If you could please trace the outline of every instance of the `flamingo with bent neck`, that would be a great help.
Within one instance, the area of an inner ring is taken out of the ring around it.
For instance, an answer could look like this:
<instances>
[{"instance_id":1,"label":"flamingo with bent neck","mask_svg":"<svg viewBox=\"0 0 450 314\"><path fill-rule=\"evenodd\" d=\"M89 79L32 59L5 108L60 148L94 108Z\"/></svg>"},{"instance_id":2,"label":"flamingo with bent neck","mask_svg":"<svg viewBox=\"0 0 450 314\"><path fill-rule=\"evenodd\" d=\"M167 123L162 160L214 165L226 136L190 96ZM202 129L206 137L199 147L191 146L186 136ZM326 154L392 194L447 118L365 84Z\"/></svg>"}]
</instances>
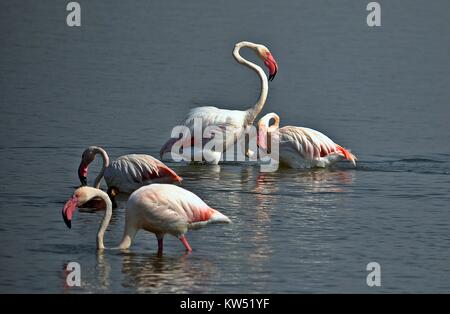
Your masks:
<instances>
[{"instance_id":1,"label":"flamingo with bent neck","mask_svg":"<svg viewBox=\"0 0 450 314\"><path fill-rule=\"evenodd\" d=\"M204 140L212 140L217 139L215 145L216 149L219 148L219 151L204 152L205 156L207 154L212 158L207 162L218 165L223 153L221 149L225 143L225 149L235 143L235 139L241 137L248 126L252 125L258 114L262 111L268 95L268 80L262 68L259 66L243 58L240 54L240 49L246 47L253 50L269 69L269 82L274 79L278 70L278 65L267 47L263 45L245 41L243 41L236 44L233 52L233 56L237 62L255 71L260 79L261 85L261 90L260 95L255 105L247 110L233 110L221 109L211 106L197 107L192 109L185 118L184 125L189 128L190 134L185 134L179 138L171 138L163 145L160 151L160 158L162 159L165 153L171 152L172 148L176 142L180 141L184 147L189 147L193 145L199 145L200 139L204 145ZM202 125L202 134L208 126L209 129L213 128L214 132L219 132L223 135L212 139L196 138L193 137L195 119L201 119ZM246 154L248 155L252 153L247 149Z\"/></svg>"},{"instance_id":2,"label":"flamingo with bent neck","mask_svg":"<svg viewBox=\"0 0 450 314\"><path fill-rule=\"evenodd\" d=\"M270 147L272 141L277 141L279 149L279 161L284 164L292 168L301 168L324 167L332 165L341 160L345 159L350 161L355 167L357 158L348 150L335 143L325 135L313 129L303 127L289 126L279 127L280 119L276 113L268 113L258 121L258 145L262 153L266 154ZM269 125L272 119L274 120L274 125ZM270 142L268 139L269 134L271 138Z\"/></svg>"},{"instance_id":3,"label":"flamingo with bent neck","mask_svg":"<svg viewBox=\"0 0 450 314\"><path fill-rule=\"evenodd\" d=\"M165 183L180 182L183 180L176 173L162 162L155 158L149 155L139 154L135 154L123 155L110 163L108 155L104 149L96 146L90 146L83 152L80 164L78 170L78 174L80 181L83 186L87 184L88 167L98 153L102 158L103 162L101 170L95 180L94 187L99 189L101 180L104 177L109 189L107 194L111 194L111 188L114 188L116 193L121 192L130 193L142 186L154 183Z\"/></svg>"},{"instance_id":4,"label":"flamingo with bent neck","mask_svg":"<svg viewBox=\"0 0 450 314\"><path fill-rule=\"evenodd\" d=\"M158 242L158 254L162 254L164 235L168 233L178 238L189 252L192 250L185 236L189 229L198 229L210 223L231 223L230 219L216 210L210 207L195 194L180 187L169 184L152 184L141 188L132 193L127 203L125 226L122 240L119 245L119 249L128 249L131 245L138 230L143 229L156 235ZM109 224L112 214L112 204L108 195L100 189L89 187L79 187L63 207L62 214L66 225L71 229L71 222L76 208L81 206L93 199L101 199L105 204L106 210L97 234L97 246L99 250L105 249L104 242L104 234Z\"/></svg>"}]
</instances>

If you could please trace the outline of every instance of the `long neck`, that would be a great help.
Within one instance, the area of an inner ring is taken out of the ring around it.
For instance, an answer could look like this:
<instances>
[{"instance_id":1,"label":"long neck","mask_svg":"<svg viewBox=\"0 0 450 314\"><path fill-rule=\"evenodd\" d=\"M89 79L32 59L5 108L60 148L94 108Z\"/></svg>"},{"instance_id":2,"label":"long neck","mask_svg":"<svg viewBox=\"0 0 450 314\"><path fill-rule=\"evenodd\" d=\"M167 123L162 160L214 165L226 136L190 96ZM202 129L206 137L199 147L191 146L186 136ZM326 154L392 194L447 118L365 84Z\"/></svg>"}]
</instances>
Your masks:
<instances>
[{"instance_id":1,"label":"long neck","mask_svg":"<svg viewBox=\"0 0 450 314\"><path fill-rule=\"evenodd\" d=\"M277 130L279 127L280 120L279 116L275 113L269 113L259 120L258 125L261 129L265 129L270 132ZM270 123L272 119L274 119L274 122L271 126Z\"/></svg>"},{"instance_id":2,"label":"long neck","mask_svg":"<svg viewBox=\"0 0 450 314\"><path fill-rule=\"evenodd\" d=\"M267 98L268 92L268 81L266 76L262 68L255 64L244 59L239 53L240 49L243 47L256 48L255 44L248 42L241 42L236 44L235 48L233 52L233 55L237 62L246 66L255 71L258 75L260 79L261 83L261 91L259 99L253 107L247 110L246 121L248 125L252 124L257 116L262 110Z\"/></svg>"},{"instance_id":3,"label":"long neck","mask_svg":"<svg viewBox=\"0 0 450 314\"><path fill-rule=\"evenodd\" d=\"M112 216L112 203L109 197L104 191L98 190L91 198L98 197L104 200L106 205L106 210L102 221L98 230L97 237L97 249L101 250L105 249L104 242L104 235L109 224ZM125 228L122 240L118 247L120 249L128 249L130 246L137 232L137 229L127 215L126 219Z\"/></svg>"},{"instance_id":4,"label":"long neck","mask_svg":"<svg viewBox=\"0 0 450 314\"><path fill-rule=\"evenodd\" d=\"M270 132L271 131L276 131L279 127L280 119L278 115L274 113L272 113L271 115L270 113L269 119L267 121L267 126ZM269 126L271 118L272 119L274 119L274 124L270 126Z\"/></svg>"},{"instance_id":5,"label":"long neck","mask_svg":"<svg viewBox=\"0 0 450 314\"><path fill-rule=\"evenodd\" d=\"M110 166L109 165L109 158L105 150L99 147L97 147L96 150L96 154L100 154L102 157L103 162L102 164L102 168L95 180L94 185L95 188L100 188L100 182L104 174L106 167Z\"/></svg>"},{"instance_id":6,"label":"long neck","mask_svg":"<svg viewBox=\"0 0 450 314\"><path fill-rule=\"evenodd\" d=\"M98 191L94 197L99 197L105 201L106 206L106 210L102 221L99 228L97 235L97 248L100 249L105 249L104 242L104 234L110 222L110 221L112 214L112 204L110 199L108 195L104 192L100 190L98 190Z\"/></svg>"}]
</instances>

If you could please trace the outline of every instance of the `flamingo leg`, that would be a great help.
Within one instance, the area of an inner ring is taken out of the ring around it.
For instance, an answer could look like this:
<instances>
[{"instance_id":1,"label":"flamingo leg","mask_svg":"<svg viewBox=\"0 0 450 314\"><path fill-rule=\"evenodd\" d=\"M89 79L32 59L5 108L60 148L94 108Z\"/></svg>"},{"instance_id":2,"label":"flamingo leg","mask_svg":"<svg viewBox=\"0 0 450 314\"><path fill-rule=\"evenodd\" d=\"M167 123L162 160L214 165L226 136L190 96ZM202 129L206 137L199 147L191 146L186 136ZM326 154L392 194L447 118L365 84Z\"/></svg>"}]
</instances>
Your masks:
<instances>
[{"instance_id":1,"label":"flamingo leg","mask_svg":"<svg viewBox=\"0 0 450 314\"><path fill-rule=\"evenodd\" d=\"M162 256L163 247L164 247L163 241L164 237L164 234L156 234L156 238L158 241L158 256Z\"/></svg>"},{"instance_id":2,"label":"flamingo leg","mask_svg":"<svg viewBox=\"0 0 450 314\"><path fill-rule=\"evenodd\" d=\"M187 241L186 237L184 235L180 235L182 236L179 236L180 241L182 242L188 252L191 252L192 250L192 249Z\"/></svg>"},{"instance_id":3,"label":"flamingo leg","mask_svg":"<svg viewBox=\"0 0 450 314\"><path fill-rule=\"evenodd\" d=\"M163 239L158 239L158 253L157 251L158 256L161 256L163 252Z\"/></svg>"}]
</instances>

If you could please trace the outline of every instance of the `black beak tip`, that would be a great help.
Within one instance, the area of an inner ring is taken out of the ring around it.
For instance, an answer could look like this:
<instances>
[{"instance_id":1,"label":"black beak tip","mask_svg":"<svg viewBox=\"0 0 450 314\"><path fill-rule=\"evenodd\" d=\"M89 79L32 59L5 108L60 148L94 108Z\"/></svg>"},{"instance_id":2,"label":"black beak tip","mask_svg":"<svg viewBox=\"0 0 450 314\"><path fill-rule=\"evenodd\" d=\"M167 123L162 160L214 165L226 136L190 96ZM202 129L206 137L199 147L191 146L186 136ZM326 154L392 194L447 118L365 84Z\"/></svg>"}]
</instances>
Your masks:
<instances>
[{"instance_id":1,"label":"black beak tip","mask_svg":"<svg viewBox=\"0 0 450 314\"><path fill-rule=\"evenodd\" d=\"M64 215L64 212L62 215L65 223L68 228L71 229L71 220L67 219L66 215Z\"/></svg>"},{"instance_id":2,"label":"black beak tip","mask_svg":"<svg viewBox=\"0 0 450 314\"><path fill-rule=\"evenodd\" d=\"M273 81L273 80L275 77L277 73L278 72L275 72L269 76L269 81Z\"/></svg>"},{"instance_id":3,"label":"black beak tip","mask_svg":"<svg viewBox=\"0 0 450 314\"><path fill-rule=\"evenodd\" d=\"M81 186L86 186L87 184L87 178L86 177L82 177L80 178Z\"/></svg>"}]
</instances>

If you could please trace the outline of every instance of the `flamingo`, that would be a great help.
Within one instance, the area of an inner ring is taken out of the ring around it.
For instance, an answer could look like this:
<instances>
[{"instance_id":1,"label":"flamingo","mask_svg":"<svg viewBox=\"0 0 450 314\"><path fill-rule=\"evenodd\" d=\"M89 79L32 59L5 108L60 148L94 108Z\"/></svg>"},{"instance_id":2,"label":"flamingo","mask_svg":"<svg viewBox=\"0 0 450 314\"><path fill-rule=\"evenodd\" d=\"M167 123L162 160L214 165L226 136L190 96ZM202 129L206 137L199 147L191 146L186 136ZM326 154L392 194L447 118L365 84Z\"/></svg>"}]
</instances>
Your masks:
<instances>
[{"instance_id":1,"label":"flamingo","mask_svg":"<svg viewBox=\"0 0 450 314\"><path fill-rule=\"evenodd\" d=\"M142 186L157 182L164 183L180 182L183 180L176 173L162 162L152 156L143 154L134 154L124 155L109 163L109 158L105 150L96 146L90 146L83 152L80 164L78 170L78 175L82 186L87 185L88 166L95 158L97 154L100 154L103 160L102 168L95 180L94 187L99 188L103 176L109 188L108 194L121 192L130 193ZM116 188L113 192L111 188Z\"/></svg>"},{"instance_id":2,"label":"flamingo","mask_svg":"<svg viewBox=\"0 0 450 314\"><path fill-rule=\"evenodd\" d=\"M280 162L290 167L295 168L327 167L341 160L345 159L350 161L355 167L357 158L348 150L335 143L325 135L313 129L303 127L287 126L279 128L280 118L276 113L268 113L258 121L258 145L266 155L269 148L270 141L267 141L267 133L272 137L272 141L277 141L279 146L279 156ZM269 126L271 119L274 119L274 124Z\"/></svg>"},{"instance_id":3,"label":"flamingo","mask_svg":"<svg viewBox=\"0 0 450 314\"><path fill-rule=\"evenodd\" d=\"M138 230L143 229L156 235L158 242L158 254L162 254L163 248L163 239L165 234L171 234L180 240L188 252L193 251L185 236L189 229L198 229L210 223L231 223L230 219L216 210L210 207L201 199L193 193L178 186L167 184L153 184L144 186L133 192L127 202L126 217L124 233L118 248L124 250L130 247ZM97 249L105 249L104 242L104 234L109 224L112 214L112 203L108 195L100 189L85 186L77 189L65 204L62 211L63 218L68 228L71 228L71 223L74 211L79 207L94 199L101 199L105 204L106 210L97 234Z\"/></svg>"},{"instance_id":4,"label":"flamingo","mask_svg":"<svg viewBox=\"0 0 450 314\"><path fill-rule=\"evenodd\" d=\"M194 119L201 119L202 123L202 133L208 127L213 127L217 133L221 131L224 142L218 142L215 147L222 148L225 143L225 149L231 145L234 145L236 138L240 138L248 126L251 126L257 116L262 110L267 98L268 92L268 80L262 68L254 63L250 62L242 57L239 52L241 48L246 47L253 50L269 69L269 81L272 81L276 76L278 69L277 63L270 52L268 48L263 45L245 41L236 44L233 52L233 56L237 62L255 71L259 76L261 83L261 90L259 98L254 106L245 111L221 109L211 106L197 107L192 109L188 114L185 120L184 125L189 128L190 134L194 134ZM182 138L178 139L172 138L167 141L162 147L160 151L160 158L162 159L165 153L170 152L174 144ZM211 157L210 163L217 165L222 156L222 151L207 152ZM200 139L184 136L182 140L183 145L189 146L197 144ZM248 155L252 153L247 149L246 154Z\"/></svg>"}]
</instances>

